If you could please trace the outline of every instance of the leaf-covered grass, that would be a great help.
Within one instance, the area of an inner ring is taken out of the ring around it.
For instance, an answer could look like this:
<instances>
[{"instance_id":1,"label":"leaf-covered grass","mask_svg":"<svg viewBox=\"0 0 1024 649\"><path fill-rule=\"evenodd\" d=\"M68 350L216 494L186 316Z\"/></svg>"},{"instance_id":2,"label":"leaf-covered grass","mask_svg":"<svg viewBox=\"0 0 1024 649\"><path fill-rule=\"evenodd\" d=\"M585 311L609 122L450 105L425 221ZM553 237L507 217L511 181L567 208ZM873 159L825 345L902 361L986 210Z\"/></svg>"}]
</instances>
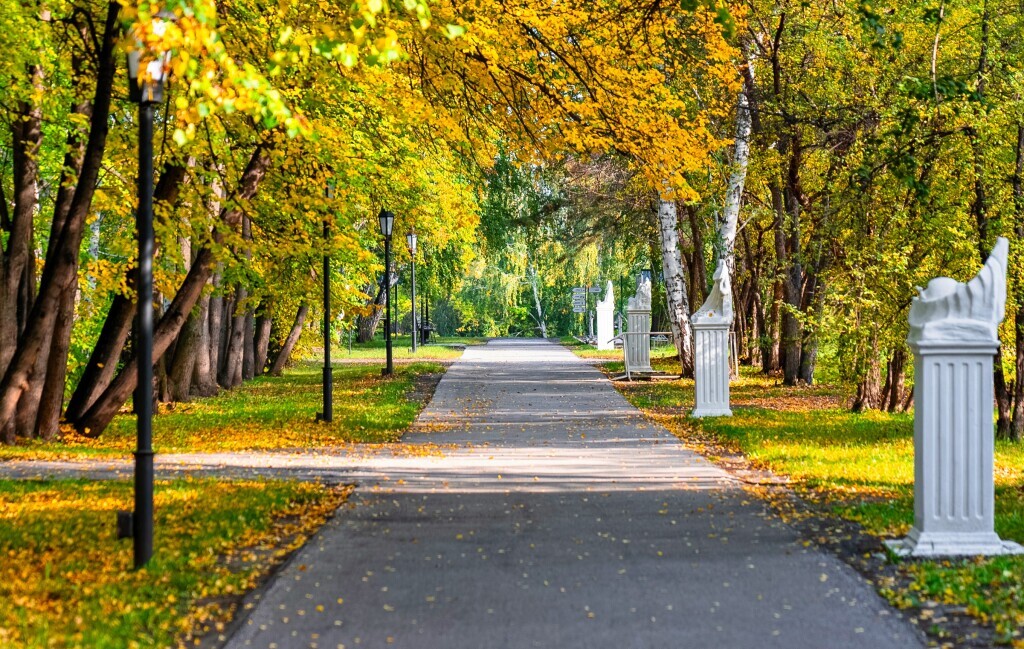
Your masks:
<instances>
[{"instance_id":1,"label":"leaf-covered grass","mask_svg":"<svg viewBox=\"0 0 1024 649\"><path fill-rule=\"evenodd\" d=\"M322 367L303 362L280 377L263 376L216 396L163 408L153 421L154 449L159 453L228 451L320 447L346 443L383 443L396 441L415 418L422 406L411 394L417 376L442 372L445 367L435 362L418 362L396 366L394 378L381 378L381 365L345 365L334 368L333 420L331 424L317 423L314 416L322 410ZM117 417L103 434L93 440L71 435L52 442L27 442L14 446L0 446L0 458L36 458L123 454L135 449L135 417L126 412Z\"/></svg>"},{"instance_id":2,"label":"leaf-covered grass","mask_svg":"<svg viewBox=\"0 0 1024 649\"><path fill-rule=\"evenodd\" d=\"M411 337L407 335L392 338L392 354L394 359L443 360L454 360L463 354L460 346L469 346L485 344L488 339L471 337L432 337L428 345L419 345L415 354L411 349ZM378 337L366 343L353 342L351 352L346 344L331 348L334 360L344 361L348 359L367 360L383 360L386 355L386 344L384 338Z\"/></svg>"},{"instance_id":3,"label":"leaf-covered grass","mask_svg":"<svg viewBox=\"0 0 1024 649\"><path fill-rule=\"evenodd\" d=\"M604 350L598 350L595 346L583 343L571 336L567 336L560 339L561 344L574 352L577 356L590 360L598 360L619 361L608 363L605 367L611 371L619 373L624 372L623 355L622 349ZM670 345L656 345L651 351L652 367L656 370L679 374L679 370L674 347Z\"/></svg>"},{"instance_id":4,"label":"leaf-covered grass","mask_svg":"<svg viewBox=\"0 0 1024 649\"><path fill-rule=\"evenodd\" d=\"M913 522L913 414L853 413L847 407L850 393L834 386L785 388L774 380L750 373L731 384L733 417L692 420L687 416L693 406L693 380L619 384L626 397L686 441L713 453L724 448L740 451L755 463L790 478L798 491L829 508L836 515L859 522L868 532L893 538L906 534ZM1004 642L1020 641L1020 630L1024 623L1024 556L978 560L907 562L902 567L913 577L910 591L883 591L898 605L915 605L927 599L966 607L970 614L993 624ZM999 441L996 445L996 531L1004 538L1024 543L1024 445Z\"/></svg>"},{"instance_id":5,"label":"leaf-covered grass","mask_svg":"<svg viewBox=\"0 0 1024 649\"><path fill-rule=\"evenodd\" d=\"M343 502L346 491L308 483L195 480L187 479L156 483L154 559L141 571L132 570L132 540L115 540L115 510L131 508L132 488L130 482L48 481L0 481L0 647L78 647L103 648L175 646L197 628L216 628L223 622L232 599L249 590L270 567L303 542Z\"/></svg>"}]
</instances>

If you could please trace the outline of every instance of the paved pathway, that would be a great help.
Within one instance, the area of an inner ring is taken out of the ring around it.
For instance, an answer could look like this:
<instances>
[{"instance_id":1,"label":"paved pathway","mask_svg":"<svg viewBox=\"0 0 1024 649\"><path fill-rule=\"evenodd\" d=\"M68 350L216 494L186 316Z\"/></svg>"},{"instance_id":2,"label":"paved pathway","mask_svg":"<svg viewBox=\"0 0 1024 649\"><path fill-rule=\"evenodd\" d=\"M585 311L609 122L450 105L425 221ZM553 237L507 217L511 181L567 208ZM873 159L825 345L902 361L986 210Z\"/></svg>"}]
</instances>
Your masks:
<instances>
[{"instance_id":1,"label":"paved pathway","mask_svg":"<svg viewBox=\"0 0 1024 649\"><path fill-rule=\"evenodd\" d=\"M358 495L280 573L239 624L228 647L395 647L417 649L548 648L727 648L731 647L904 648L922 646L922 639L847 566L831 556L803 546L793 532L721 470L682 447L669 433L643 419L596 370L559 346L547 342L515 340L471 348L447 373L407 443L432 442L458 445L443 456L370 458L359 471Z\"/></svg>"}]
</instances>

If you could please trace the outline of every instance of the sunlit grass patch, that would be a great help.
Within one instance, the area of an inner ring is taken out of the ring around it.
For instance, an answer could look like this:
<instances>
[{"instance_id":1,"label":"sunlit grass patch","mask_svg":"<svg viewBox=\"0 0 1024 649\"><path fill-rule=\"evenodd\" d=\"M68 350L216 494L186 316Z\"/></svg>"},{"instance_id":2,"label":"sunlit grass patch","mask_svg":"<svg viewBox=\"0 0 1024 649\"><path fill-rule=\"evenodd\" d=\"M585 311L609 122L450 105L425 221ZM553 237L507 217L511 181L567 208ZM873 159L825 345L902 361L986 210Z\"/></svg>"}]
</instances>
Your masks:
<instances>
[{"instance_id":1,"label":"sunlit grass patch","mask_svg":"<svg viewBox=\"0 0 1024 649\"><path fill-rule=\"evenodd\" d=\"M154 558L144 570L132 571L132 540L115 540L114 511L131 508L132 490L130 482L51 481L0 481L0 615L0 647L173 647L197 628L222 624L235 598L250 589L271 566L303 542L343 502L346 490L310 483L195 480L185 479L156 483Z\"/></svg>"},{"instance_id":2,"label":"sunlit grass patch","mask_svg":"<svg viewBox=\"0 0 1024 649\"><path fill-rule=\"evenodd\" d=\"M913 523L913 415L877 412L853 413L848 408L850 388L833 386L783 387L776 379L745 373L731 384L733 417L692 420L688 415L693 406L693 380L616 384L630 402L646 411L682 439L713 454L717 452L740 451L755 464L789 478L794 489L838 516L860 523L866 531L891 538L906 534ZM1020 631L1024 624L1024 557L1010 557L978 560L909 562L903 565L911 585L909 591L889 585L882 590L896 605L917 605L926 600L959 606L985 623L991 623L1003 642L1021 642ZM1024 444L997 441L996 446L996 531L1004 538L1024 543ZM605 370L615 372L614 366L608 363Z\"/></svg>"},{"instance_id":3,"label":"sunlit grass patch","mask_svg":"<svg viewBox=\"0 0 1024 649\"><path fill-rule=\"evenodd\" d=\"M560 339L561 344L574 352L577 356L590 360L601 360L618 361L605 364L606 370L614 372L624 372L623 355L623 349L598 350L595 346L583 343L571 336L567 336ZM679 370L676 352L671 344L655 345L651 351L652 368L660 371L675 372L678 376Z\"/></svg>"},{"instance_id":4,"label":"sunlit grass patch","mask_svg":"<svg viewBox=\"0 0 1024 649\"><path fill-rule=\"evenodd\" d=\"M412 341L409 335L392 337L392 354L394 359L441 360L455 360L463 354L463 347L485 344L488 339L476 337L432 337L427 345L418 345L416 353L411 350ZM333 358L338 361L355 360L383 360L386 355L386 343L382 336L365 343L353 342L350 350L347 342L339 346L332 347Z\"/></svg>"},{"instance_id":5,"label":"sunlit grass patch","mask_svg":"<svg viewBox=\"0 0 1024 649\"><path fill-rule=\"evenodd\" d=\"M280 377L262 376L214 397L201 399L164 408L154 419L154 448L158 453L222 451L320 447L346 443L374 443L395 442L414 420L423 404L411 396L417 376L444 372L444 366L435 362L419 362L396 366L394 378L381 378L381 366L376 364L337 366L334 371L333 423L317 423L314 415L322 410L321 368L311 363L299 364ZM53 442L28 442L15 446L0 446L0 457L71 457L89 455L125 454L135 449L135 417L125 412L118 416L104 433L96 439L69 437Z\"/></svg>"}]
</instances>

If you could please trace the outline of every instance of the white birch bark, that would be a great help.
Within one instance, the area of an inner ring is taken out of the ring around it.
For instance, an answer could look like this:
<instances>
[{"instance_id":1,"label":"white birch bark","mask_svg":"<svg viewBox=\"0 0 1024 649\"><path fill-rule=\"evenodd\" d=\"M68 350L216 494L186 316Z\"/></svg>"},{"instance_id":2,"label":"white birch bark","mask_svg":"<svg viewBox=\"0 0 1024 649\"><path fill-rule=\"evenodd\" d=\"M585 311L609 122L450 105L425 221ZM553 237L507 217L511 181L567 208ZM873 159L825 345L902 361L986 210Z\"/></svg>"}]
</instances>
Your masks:
<instances>
[{"instance_id":1,"label":"white birch bark","mask_svg":"<svg viewBox=\"0 0 1024 649\"><path fill-rule=\"evenodd\" d=\"M750 77L742 86L738 98L733 163L729 179L723 212L723 218L719 230L719 240L722 247L721 258L725 260L731 280L735 273L735 245L740 207L743 194L749 159L749 145L752 127L752 119L748 94L754 73L754 58L749 52L747 58Z\"/></svg>"},{"instance_id":2,"label":"white birch bark","mask_svg":"<svg viewBox=\"0 0 1024 649\"><path fill-rule=\"evenodd\" d=\"M535 304L536 314L535 319L537 322L543 338L547 338L547 331L546 324L539 296L538 280L539 282L538 274L535 267L532 264L528 266L528 275L531 286Z\"/></svg>"},{"instance_id":3,"label":"white birch bark","mask_svg":"<svg viewBox=\"0 0 1024 649\"><path fill-rule=\"evenodd\" d=\"M681 359L684 373L689 373L693 366L692 347L692 332L689 316L690 310L679 244L677 207L674 201L658 199L658 215L664 278L666 289L668 314L677 349Z\"/></svg>"}]
</instances>

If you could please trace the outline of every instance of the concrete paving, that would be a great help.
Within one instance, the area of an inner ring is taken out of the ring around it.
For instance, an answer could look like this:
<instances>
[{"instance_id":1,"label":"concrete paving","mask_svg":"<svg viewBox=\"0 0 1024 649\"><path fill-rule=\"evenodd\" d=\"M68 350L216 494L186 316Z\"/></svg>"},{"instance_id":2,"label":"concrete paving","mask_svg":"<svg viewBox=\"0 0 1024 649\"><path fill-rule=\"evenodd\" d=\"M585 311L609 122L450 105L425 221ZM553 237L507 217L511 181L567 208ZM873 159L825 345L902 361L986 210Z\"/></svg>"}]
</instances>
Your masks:
<instances>
[{"instance_id":1,"label":"concrete paving","mask_svg":"<svg viewBox=\"0 0 1024 649\"><path fill-rule=\"evenodd\" d=\"M361 483L352 501L302 549L263 592L251 598L227 647L396 647L416 649L547 648L906 648L923 646L923 637L894 611L853 570L832 556L803 546L796 534L725 472L684 448L665 430L647 421L615 391L599 372L558 345L544 341L502 340L471 349L448 371L406 442L455 445L440 456L374 458L352 470Z\"/></svg>"}]
</instances>

